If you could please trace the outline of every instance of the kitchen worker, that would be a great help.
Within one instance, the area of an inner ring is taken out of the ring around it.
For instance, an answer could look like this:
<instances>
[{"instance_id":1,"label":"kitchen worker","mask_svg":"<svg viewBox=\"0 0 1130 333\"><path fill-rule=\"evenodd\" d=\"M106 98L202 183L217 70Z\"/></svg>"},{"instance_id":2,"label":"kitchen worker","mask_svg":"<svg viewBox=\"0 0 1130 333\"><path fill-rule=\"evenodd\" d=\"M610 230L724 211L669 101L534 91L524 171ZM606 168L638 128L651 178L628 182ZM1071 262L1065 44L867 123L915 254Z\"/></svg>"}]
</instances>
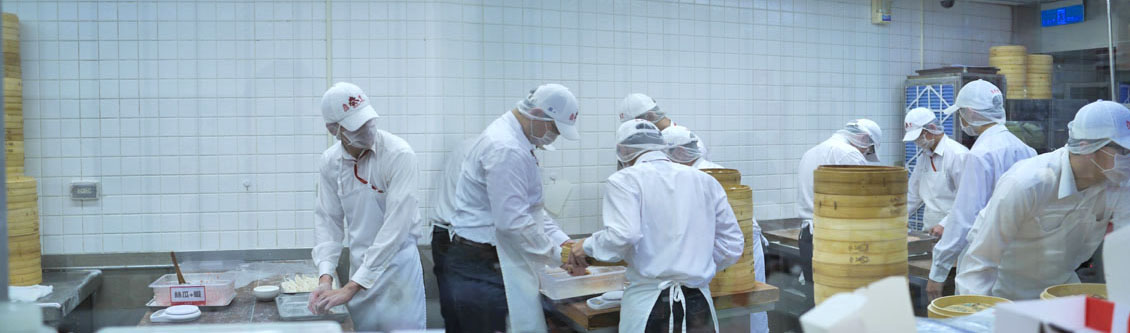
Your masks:
<instances>
[{"instance_id":1,"label":"kitchen worker","mask_svg":"<svg viewBox=\"0 0 1130 333\"><path fill-rule=\"evenodd\" d=\"M673 125L661 130L664 139L669 148L666 151L669 157L672 161L699 169L710 169L725 168L722 166L712 162L702 157L702 152L700 148L700 138L685 127L678 125Z\"/></svg>"},{"instance_id":2,"label":"kitchen worker","mask_svg":"<svg viewBox=\"0 0 1130 333\"><path fill-rule=\"evenodd\" d=\"M958 263L957 288L960 294L990 295L1015 300L1038 299L1043 290L1054 285L1081 282L1074 270L1092 256L1102 241L1110 224L1120 228L1130 222L1130 196L1127 192L1127 182L1130 178L1130 117L1130 110L1118 103L1107 101L1098 101L1082 107L1068 126L1069 138L1066 147L1019 162L1001 177L987 206L982 210L969 234L969 249Z\"/></svg>"},{"instance_id":3,"label":"kitchen worker","mask_svg":"<svg viewBox=\"0 0 1130 333\"><path fill-rule=\"evenodd\" d=\"M315 210L314 247L312 256L320 276L319 286L310 294L309 307L313 313L322 313L337 305L346 304L358 331L381 331L425 329L425 298L421 263L416 244L417 235L412 233L419 220L416 193L417 167L415 153L404 140L376 127L378 116L365 93L356 85L342 82L334 85L323 95L321 109L327 130L339 140L323 152L319 165L318 198ZM349 233L350 275L339 290L332 287L345 233Z\"/></svg>"},{"instance_id":4,"label":"kitchen worker","mask_svg":"<svg viewBox=\"0 0 1130 333\"><path fill-rule=\"evenodd\" d=\"M445 331L453 332L461 332L457 316L457 309L454 304L444 268L446 255L450 246L451 232L451 222L456 212L455 203L456 186L461 173L461 166L467 152L476 139L470 138L464 140L453 147L445 158L442 170L438 174L435 204L432 209L431 220L433 226L431 248L433 259L433 271L436 277L439 295L441 314L443 318Z\"/></svg>"},{"instance_id":5,"label":"kitchen worker","mask_svg":"<svg viewBox=\"0 0 1130 333\"><path fill-rule=\"evenodd\" d=\"M912 213L925 206L923 218L923 230L940 237L940 227L935 228L953 206L954 198L964 160L969 150L958 142L946 136L933 111L925 108L916 108L907 113L904 124L906 132L903 138L903 142L913 142L920 152L916 160L916 166L909 179L907 202L907 211Z\"/></svg>"},{"instance_id":6,"label":"kitchen worker","mask_svg":"<svg viewBox=\"0 0 1130 333\"><path fill-rule=\"evenodd\" d=\"M569 260L575 266L583 266L587 256L606 262L626 261L627 265L626 277L629 282L621 301L619 332L656 332L681 327L681 332L718 331L717 319L708 286L715 273L737 262L744 250L744 238L722 186L709 175L687 166L672 162L663 152L665 144L657 127L650 122L636 119L622 123L617 132L616 158L629 166L610 176L607 181L602 212L604 227L573 245Z\"/></svg>"},{"instance_id":7,"label":"kitchen worker","mask_svg":"<svg viewBox=\"0 0 1130 333\"><path fill-rule=\"evenodd\" d=\"M666 152L668 157L671 161L699 169L718 169L724 167L707 160L701 156L701 152L698 148L699 137L683 126L675 125L660 131L667 146ZM761 234L761 229L757 221L753 218L753 253L755 265L755 277L758 282L765 283L764 245L768 243ZM766 312L758 312L750 315L752 332L768 332L768 320Z\"/></svg>"},{"instance_id":8,"label":"kitchen worker","mask_svg":"<svg viewBox=\"0 0 1130 333\"><path fill-rule=\"evenodd\" d=\"M812 263L813 250L812 235L814 188L814 172L821 165L866 165L879 162L876 152L882 139L882 131L874 121L867 119L857 119L846 123L843 129L838 130L828 139L802 154L798 169L797 213L802 221L802 226L798 242L802 272L805 282L805 290L809 307L814 306L814 297Z\"/></svg>"},{"instance_id":9,"label":"kitchen worker","mask_svg":"<svg viewBox=\"0 0 1130 333\"><path fill-rule=\"evenodd\" d=\"M954 104L943 111L948 115L957 112L963 134L978 137L965 160L962 168L953 206L945 218L939 223L941 235L933 250L932 264L927 283L927 296L932 299L942 296L942 289L951 269L967 245L967 235L982 208L988 203L998 179L1017 162L1036 155L1035 150L1023 143L1004 126L1006 121L1003 95L995 85L983 80L976 80L965 85L959 92Z\"/></svg>"},{"instance_id":10,"label":"kitchen worker","mask_svg":"<svg viewBox=\"0 0 1130 333\"><path fill-rule=\"evenodd\" d=\"M651 122L657 126L661 131L678 124L668 118L665 111L661 111L656 101L649 96L641 93L632 93L625 97L618 106L618 116L621 123L625 122L632 119L641 119ZM709 157L709 153L704 143L700 138L698 146L702 156Z\"/></svg>"},{"instance_id":11,"label":"kitchen worker","mask_svg":"<svg viewBox=\"0 0 1130 333\"><path fill-rule=\"evenodd\" d=\"M512 109L493 121L472 144L463 162L456 192L456 213L452 222L454 233L445 266L460 327L465 332L485 332L506 331L525 332L546 330L540 296L538 275L546 265L561 266L561 245L571 241L560 229L547 227L549 217L545 216L540 172L534 151L535 147L549 145L559 136L572 140L580 138L575 126L578 113L577 100L567 88L558 84L547 84L538 87Z\"/></svg>"}]
</instances>

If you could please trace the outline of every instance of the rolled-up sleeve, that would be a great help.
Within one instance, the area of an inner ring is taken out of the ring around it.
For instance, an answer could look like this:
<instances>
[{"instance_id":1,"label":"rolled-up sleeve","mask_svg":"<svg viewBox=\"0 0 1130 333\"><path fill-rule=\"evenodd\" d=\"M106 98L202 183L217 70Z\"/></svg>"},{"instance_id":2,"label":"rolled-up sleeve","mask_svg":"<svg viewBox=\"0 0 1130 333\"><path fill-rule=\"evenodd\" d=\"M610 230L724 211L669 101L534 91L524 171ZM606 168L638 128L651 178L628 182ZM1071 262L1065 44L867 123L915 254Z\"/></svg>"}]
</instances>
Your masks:
<instances>
[{"instance_id":1,"label":"rolled-up sleeve","mask_svg":"<svg viewBox=\"0 0 1130 333\"><path fill-rule=\"evenodd\" d=\"M1020 230L1022 223L1035 223L1033 210L1037 209L1032 191L1021 188L1013 181L1005 179L999 185L992 199L984 209L980 218L985 219L979 225L979 231L975 234L963 259L956 278L956 285L959 294L990 295L993 287L997 283L998 272L1004 252Z\"/></svg>"},{"instance_id":2,"label":"rolled-up sleeve","mask_svg":"<svg viewBox=\"0 0 1130 333\"><path fill-rule=\"evenodd\" d=\"M994 180L988 169L987 163L981 159L970 155L965 162L953 208L940 224L946 229L933 249L933 260L929 278L937 282L944 282L958 257L967 245L966 236L976 219L978 214L988 201L993 190Z\"/></svg>"},{"instance_id":3,"label":"rolled-up sleeve","mask_svg":"<svg viewBox=\"0 0 1130 333\"><path fill-rule=\"evenodd\" d=\"M314 231L315 245L312 251L312 257L318 271L319 276L327 274L336 277L335 272L343 246L344 230L344 211L337 193L337 187L332 168L328 166L324 157L318 167L320 174L317 186L317 198L314 217Z\"/></svg>"},{"instance_id":4,"label":"rolled-up sleeve","mask_svg":"<svg viewBox=\"0 0 1130 333\"><path fill-rule=\"evenodd\" d=\"M603 200L602 216L604 227L600 230L592 234L590 238L584 242L585 252L599 261L612 262L624 260L627 254L642 237L640 215L641 200L638 194L611 178L606 185L606 194Z\"/></svg>"},{"instance_id":5,"label":"rolled-up sleeve","mask_svg":"<svg viewBox=\"0 0 1130 333\"><path fill-rule=\"evenodd\" d=\"M355 282L366 288L370 288L374 284L393 262L396 256L407 243L414 244L412 231L420 221L419 216L418 202L416 196L418 174L415 155L412 151L395 152L390 161L387 176L388 187L383 222L373 242L365 252L364 261L351 278ZM361 223L376 223L379 221L365 221Z\"/></svg>"},{"instance_id":6,"label":"rolled-up sleeve","mask_svg":"<svg viewBox=\"0 0 1130 333\"><path fill-rule=\"evenodd\" d=\"M510 242L510 246L521 249L530 261L553 265L560 262L559 244L552 244L546 233L544 222L536 218L528 197L529 189L534 184L528 184L528 168L538 168L526 158L531 152L504 148L497 149L485 156L483 163L486 177L486 189L490 205L492 219L495 224L496 236L499 242Z\"/></svg>"}]
</instances>

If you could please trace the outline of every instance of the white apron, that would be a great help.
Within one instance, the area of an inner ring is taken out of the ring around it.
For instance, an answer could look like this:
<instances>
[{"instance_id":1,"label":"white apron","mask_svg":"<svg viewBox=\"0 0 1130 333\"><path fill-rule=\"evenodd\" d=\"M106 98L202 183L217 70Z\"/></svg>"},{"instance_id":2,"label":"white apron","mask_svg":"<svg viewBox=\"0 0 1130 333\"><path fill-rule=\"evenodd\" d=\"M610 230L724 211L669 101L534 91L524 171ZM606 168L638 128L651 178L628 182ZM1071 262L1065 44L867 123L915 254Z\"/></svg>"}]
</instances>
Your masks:
<instances>
[{"instance_id":1,"label":"white apron","mask_svg":"<svg viewBox=\"0 0 1130 333\"><path fill-rule=\"evenodd\" d=\"M765 279L764 247L767 243L759 227L754 232L753 254L755 262L755 277L756 281L764 283ZM767 312L758 312L750 314L750 324L751 332L760 333L768 333L768 321Z\"/></svg>"},{"instance_id":2,"label":"white apron","mask_svg":"<svg viewBox=\"0 0 1130 333\"><path fill-rule=\"evenodd\" d=\"M498 243L496 247L503 279L508 311L507 324L508 332L547 332L541 300L540 283L537 272L544 270L544 264L532 263L525 259L523 249L516 247L523 242L498 238ZM530 207L530 215L536 220L541 222L544 218L544 211L541 204L535 204ZM496 237L502 236L496 233Z\"/></svg>"},{"instance_id":3,"label":"white apron","mask_svg":"<svg viewBox=\"0 0 1130 333\"><path fill-rule=\"evenodd\" d=\"M684 317L682 323L682 333L687 331L685 314L686 308L680 283L672 281L660 281L640 276L630 269L626 274L629 284L624 293L621 303L619 332L642 332L646 329L647 321L658 298L663 290L669 290L669 303L671 316L669 322L669 331L674 331L674 302L682 301ZM718 320L709 287L699 288L705 298L710 310L715 332L718 332Z\"/></svg>"},{"instance_id":4,"label":"white apron","mask_svg":"<svg viewBox=\"0 0 1130 333\"><path fill-rule=\"evenodd\" d=\"M390 331L398 329L424 329L426 325L426 310L422 268L417 248L411 242L407 242L395 257L394 261L370 289L360 291L346 304L357 331ZM370 224L383 222L387 192L374 190L369 186L353 180L341 182L339 195L348 225L350 256L350 277L364 262L366 250L373 242L380 228ZM387 189L388 185L379 177L369 176L369 180L373 181L378 188Z\"/></svg>"},{"instance_id":5,"label":"white apron","mask_svg":"<svg viewBox=\"0 0 1130 333\"><path fill-rule=\"evenodd\" d=\"M946 216L946 212L934 211L930 209L924 209L923 218L922 220L923 224L923 231L929 231L933 227L939 224Z\"/></svg>"}]
</instances>

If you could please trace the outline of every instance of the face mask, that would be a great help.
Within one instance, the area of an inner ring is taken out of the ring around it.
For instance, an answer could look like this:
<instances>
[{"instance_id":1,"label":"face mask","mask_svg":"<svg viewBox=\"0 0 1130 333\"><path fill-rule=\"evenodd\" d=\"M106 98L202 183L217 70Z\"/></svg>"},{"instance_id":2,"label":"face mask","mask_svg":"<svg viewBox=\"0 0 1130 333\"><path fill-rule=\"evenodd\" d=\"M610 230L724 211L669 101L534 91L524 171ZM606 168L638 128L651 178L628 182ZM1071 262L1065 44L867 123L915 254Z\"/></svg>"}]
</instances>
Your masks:
<instances>
[{"instance_id":1,"label":"face mask","mask_svg":"<svg viewBox=\"0 0 1130 333\"><path fill-rule=\"evenodd\" d=\"M544 133L540 136L535 137L532 132L532 125L531 128L531 134L530 132L531 144L538 146L545 146L553 143L558 135L552 131L548 122L543 122L545 129Z\"/></svg>"},{"instance_id":2,"label":"face mask","mask_svg":"<svg viewBox=\"0 0 1130 333\"><path fill-rule=\"evenodd\" d=\"M963 117L959 115L959 119L961 123L961 129L964 134L971 136L977 136L979 135L976 131L975 127L970 125L968 121ZM965 112L963 111L958 111L961 112Z\"/></svg>"},{"instance_id":3,"label":"face mask","mask_svg":"<svg viewBox=\"0 0 1130 333\"><path fill-rule=\"evenodd\" d=\"M343 132L344 140L342 141L351 147L362 150L371 149L375 142L375 132L364 126L353 132Z\"/></svg>"},{"instance_id":4,"label":"face mask","mask_svg":"<svg viewBox=\"0 0 1130 333\"><path fill-rule=\"evenodd\" d=\"M935 139L933 140L927 139L924 134L914 141L916 145L920 150L933 152L930 148L934 146L934 145L939 140Z\"/></svg>"},{"instance_id":5,"label":"face mask","mask_svg":"<svg viewBox=\"0 0 1130 333\"><path fill-rule=\"evenodd\" d=\"M1120 184L1124 183L1130 179L1130 155L1118 155L1112 154L1104 150L1098 150L1112 157L1114 161L1114 166L1110 169L1105 169L1098 165L1092 157L1092 163L1101 170L1103 174L1107 179L1116 184Z\"/></svg>"}]
</instances>

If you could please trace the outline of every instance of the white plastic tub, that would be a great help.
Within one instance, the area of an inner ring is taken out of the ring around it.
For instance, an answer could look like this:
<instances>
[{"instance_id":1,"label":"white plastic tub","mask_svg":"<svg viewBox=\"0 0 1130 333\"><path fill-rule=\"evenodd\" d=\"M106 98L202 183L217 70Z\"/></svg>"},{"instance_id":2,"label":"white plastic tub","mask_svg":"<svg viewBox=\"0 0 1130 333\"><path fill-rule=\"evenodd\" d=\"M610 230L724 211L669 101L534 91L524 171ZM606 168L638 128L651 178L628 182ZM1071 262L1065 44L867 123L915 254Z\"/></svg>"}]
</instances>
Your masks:
<instances>
[{"instance_id":1,"label":"white plastic tub","mask_svg":"<svg viewBox=\"0 0 1130 333\"><path fill-rule=\"evenodd\" d=\"M623 289L625 285L625 274L626 268L617 266L607 267L591 266L587 268L590 274L582 276L571 276L561 268L548 268L540 274L541 293L552 300L560 300L583 296L600 294L610 291Z\"/></svg>"},{"instance_id":2,"label":"white plastic tub","mask_svg":"<svg viewBox=\"0 0 1130 333\"><path fill-rule=\"evenodd\" d=\"M205 290L205 301L204 306L223 306L228 305L235 296L234 279L219 273L184 273L186 285L179 285L176 274L167 274L162 276L148 286L153 289L154 295L153 305L160 306L171 306L171 287L177 286L203 286Z\"/></svg>"}]
</instances>

